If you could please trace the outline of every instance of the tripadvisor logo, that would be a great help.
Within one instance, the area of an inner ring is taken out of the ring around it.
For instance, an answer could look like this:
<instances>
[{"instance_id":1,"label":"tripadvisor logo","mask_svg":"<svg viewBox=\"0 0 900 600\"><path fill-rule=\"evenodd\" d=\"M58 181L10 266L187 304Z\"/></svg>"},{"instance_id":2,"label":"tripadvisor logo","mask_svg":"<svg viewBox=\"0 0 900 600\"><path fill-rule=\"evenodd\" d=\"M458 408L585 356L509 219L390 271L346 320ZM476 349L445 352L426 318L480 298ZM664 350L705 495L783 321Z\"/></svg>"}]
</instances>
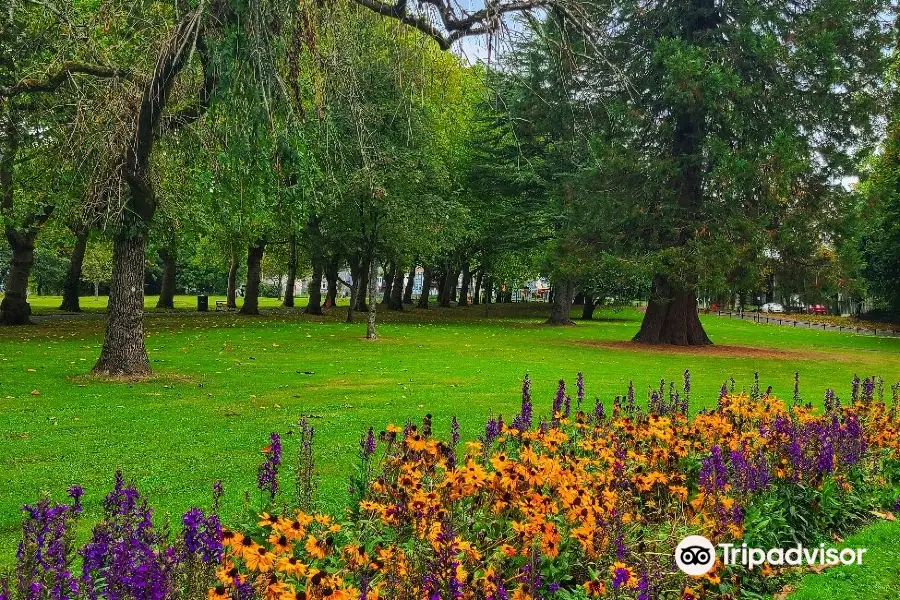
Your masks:
<instances>
[{"instance_id":1,"label":"tripadvisor logo","mask_svg":"<svg viewBox=\"0 0 900 600\"><path fill-rule=\"evenodd\" d=\"M745 544L738 545L722 543L718 545L724 565L742 565L751 570L762 565L777 566L824 565L828 566L862 564L862 558L867 549L863 548L851 549L826 548L823 543L817 547L809 548L799 545L786 549L776 548L767 550L749 547ZM717 555L715 546L705 536L691 535L683 539L675 549L675 561L680 570L688 575L699 576L706 574L713 568Z\"/></svg>"}]
</instances>

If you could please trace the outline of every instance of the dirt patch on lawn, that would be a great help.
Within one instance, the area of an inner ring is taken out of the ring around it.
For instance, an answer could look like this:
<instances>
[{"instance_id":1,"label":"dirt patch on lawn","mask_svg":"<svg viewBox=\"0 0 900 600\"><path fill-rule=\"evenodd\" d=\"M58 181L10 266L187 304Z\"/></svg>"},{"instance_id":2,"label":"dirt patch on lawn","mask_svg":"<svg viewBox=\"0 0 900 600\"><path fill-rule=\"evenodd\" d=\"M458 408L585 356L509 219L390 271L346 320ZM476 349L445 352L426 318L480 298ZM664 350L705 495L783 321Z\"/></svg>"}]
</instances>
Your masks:
<instances>
[{"instance_id":1,"label":"dirt patch on lawn","mask_svg":"<svg viewBox=\"0 0 900 600\"><path fill-rule=\"evenodd\" d=\"M575 343L582 345L637 352L702 356L729 358L771 359L784 360L853 360L853 358L843 354L825 352L792 350L729 345L685 346L658 345L640 344L629 341L580 341Z\"/></svg>"}]
</instances>

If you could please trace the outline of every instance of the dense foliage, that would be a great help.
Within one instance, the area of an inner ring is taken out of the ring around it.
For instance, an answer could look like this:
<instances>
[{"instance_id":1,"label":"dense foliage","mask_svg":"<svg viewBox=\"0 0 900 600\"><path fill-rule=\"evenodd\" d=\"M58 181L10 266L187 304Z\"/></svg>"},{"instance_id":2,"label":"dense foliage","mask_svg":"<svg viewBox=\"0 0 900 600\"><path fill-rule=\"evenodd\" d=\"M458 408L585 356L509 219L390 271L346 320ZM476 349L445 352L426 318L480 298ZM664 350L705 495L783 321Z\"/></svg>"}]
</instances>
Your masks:
<instances>
[{"instance_id":1,"label":"dense foliage","mask_svg":"<svg viewBox=\"0 0 900 600\"><path fill-rule=\"evenodd\" d=\"M394 311L412 305L414 281L424 289L417 306L427 308L431 289L442 306L511 300L514 291L543 278L550 281L551 323L569 324L572 303L583 303L586 319L595 304L648 299L647 316L636 341L696 345L710 342L694 314L697 301L739 305L778 300L792 306L823 302L842 312L896 302L893 171L896 110L891 3L886 0L790 2L564 2L547 11L529 13L539 2L508 6L523 17L499 46L494 35L501 21L479 13L441 12L439 22L370 0L177 4L163 2L41 5L15 0L3 16L0 70L0 178L5 235L0 264L5 276L0 323L24 324L30 315L27 292L63 292L62 308L77 311L82 282L111 292L109 329L97 373L146 375L150 370L140 326L143 290L160 291L159 308L171 308L175 291L225 292L233 309L239 287L246 290L242 313L256 314L259 294L281 294L291 307L298 279L309 279L308 313L319 314L343 291L370 313L368 335L374 337L376 294ZM446 50L457 39L487 33L488 56L472 65ZM110 270L86 276L105 240L111 240ZM865 181L856 194L846 184L861 172Z\"/></svg>"}]
</instances>

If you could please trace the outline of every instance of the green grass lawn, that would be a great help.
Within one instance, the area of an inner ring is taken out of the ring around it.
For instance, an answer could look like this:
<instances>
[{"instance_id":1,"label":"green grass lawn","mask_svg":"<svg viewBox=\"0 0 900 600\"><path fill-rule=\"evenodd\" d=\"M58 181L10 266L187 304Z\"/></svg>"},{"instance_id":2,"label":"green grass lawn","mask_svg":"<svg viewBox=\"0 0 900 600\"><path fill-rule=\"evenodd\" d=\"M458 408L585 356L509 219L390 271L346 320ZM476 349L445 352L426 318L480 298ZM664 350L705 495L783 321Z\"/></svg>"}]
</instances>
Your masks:
<instances>
[{"instance_id":1,"label":"green grass lawn","mask_svg":"<svg viewBox=\"0 0 900 600\"><path fill-rule=\"evenodd\" d=\"M31 296L28 300L34 315L39 316L55 314L72 314L62 312L58 310L62 300L62 296ZM80 306L83 312L90 313L105 313L108 305L108 296L89 296L80 298ZM174 299L175 311L196 311L197 305L197 295L176 295ZM148 312L168 312L157 308L158 295L145 296L144 307ZM259 302L260 308L274 308L281 306L281 299L260 297ZM209 310L215 310L215 301L226 301L226 296L209 295ZM296 298L297 306L305 306L307 298ZM238 297L236 301L238 307L243 306L243 298ZM0 300L4 296L0 294Z\"/></svg>"},{"instance_id":2,"label":"green grass lawn","mask_svg":"<svg viewBox=\"0 0 900 600\"><path fill-rule=\"evenodd\" d=\"M839 547L868 548L861 565L835 567L818 574L807 574L796 587L796 591L790 596L791 600L848 600L855 599L878 600L896 600L900 595L900 547L897 542L900 537L900 522L879 521L847 539Z\"/></svg>"},{"instance_id":3,"label":"green grass lawn","mask_svg":"<svg viewBox=\"0 0 900 600\"><path fill-rule=\"evenodd\" d=\"M0 565L10 563L19 533L20 506L46 491L61 499L70 484L86 487L84 535L119 467L149 497L159 516L179 514L192 505L208 506L210 484L221 477L226 487L225 517L240 511L242 491L254 489L259 451L270 431L288 432L301 415L309 416L317 431L316 454L322 478L321 497L327 509L340 507L360 434L368 427L434 414L436 430L443 435L453 414L458 415L465 436L476 437L490 413L515 414L522 376L529 372L539 412L550 406L559 377L574 385L576 372L584 371L588 397L599 396L609 403L633 379L639 391L663 378L680 383L684 369L692 370L693 408L714 404L722 381L731 376L747 388L758 370L763 386L772 385L777 395L791 396L794 372L800 371L802 397L818 401L828 386L847 396L853 373L882 375L889 382L900 380L900 340L762 325L712 316L702 318L716 347L673 352L634 347L625 343L638 329L640 315L633 310L599 312L595 321L561 329L543 326L547 305L530 304L478 307L380 314L379 342L363 341L364 323L343 324L344 309L338 308L325 317L310 317L295 311L272 310L260 317L245 317L232 313L147 315L147 345L156 376L140 383L94 380L88 374L101 349L103 320L98 318L49 319L32 326L0 330ZM287 461L297 449L291 436L285 436ZM32 299L36 312L59 304ZM178 299L186 309L193 306L193 296Z\"/></svg>"}]
</instances>

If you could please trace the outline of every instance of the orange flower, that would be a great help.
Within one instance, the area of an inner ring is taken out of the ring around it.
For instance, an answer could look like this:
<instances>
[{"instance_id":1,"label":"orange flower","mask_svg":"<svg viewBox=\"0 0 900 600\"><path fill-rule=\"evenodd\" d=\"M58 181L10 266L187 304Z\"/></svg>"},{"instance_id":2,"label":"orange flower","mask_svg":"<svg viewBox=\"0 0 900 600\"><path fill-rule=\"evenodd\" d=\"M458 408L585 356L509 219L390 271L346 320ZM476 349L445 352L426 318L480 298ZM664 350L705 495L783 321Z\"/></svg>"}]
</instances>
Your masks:
<instances>
[{"instance_id":1,"label":"orange flower","mask_svg":"<svg viewBox=\"0 0 900 600\"><path fill-rule=\"evenodd\" d=\"M314 535L310 534L307 539L305 545L306 552L312 557L318 559L322 559L328 554L329 546L327 540L319 540Z\"/></svg>"},{"instance_id":2,"label":"orange flower","mask_svg":"<svg viewBox=\"0 0 900 600\"><path fill-rule=\"evenodd\" d=\"M590 596L595 597L601 596L606 594L606 586L604 582L596 580L591 580L583 584L586 591Z\"/></svg>"},{"instance_id":3,"label":"orange flower","mask_svg":"<svg viewBox=\"0 0 900 600\"><path fill-rule=\"evenodd\" d=\"M420 452L425 450L427 443L425 439L418 433L412 433L411 435L407 436L405 442L407 447L411 450L416 452Z\"/></svg>"},{"instance_id":4,"label":"orange flower","mask_svg":"<svg viewBox=\"0 0 900 600\"><path fill-rule=\"evenodd\" d=\"M230 600L230 595L225 586L220 584L215 587L208 590L208 600Z\"/></svg>"},{"instance_id":5,"label":"orange flower","mask_svg":"<svg viewBox=\"0 0 900 600\"><path fill-rule=\"evenodd\" d=\"M279 554L286 554L291 552L293 547L291 542L286 535L280 535L276 532L269 537L269 541L273 546L274 551Z\"/></svg>"},{"instance_id":6,"label":"orange flower","mask_svg":"<svg viewBox=\"0 0 900 600\"><path fill-rule=\"evenodd\" d=\"M289 576L298 577L305 575L307 568L299 559L293 556L288 557L280 557L276 564L276 570Z\"/></svg>"},{"instance_id":7,"label":"orange flower","mask_svg":"<svg viewBox=\"0 0 900 600\"><path fill-rule=\"evenodd\" d=\"M272 569L275 559L275 555L262 546L256 545L255 546L244 550L243 556L248 568L253 571L257 570L264 573Z\"/></svg>"}]
</instances>

